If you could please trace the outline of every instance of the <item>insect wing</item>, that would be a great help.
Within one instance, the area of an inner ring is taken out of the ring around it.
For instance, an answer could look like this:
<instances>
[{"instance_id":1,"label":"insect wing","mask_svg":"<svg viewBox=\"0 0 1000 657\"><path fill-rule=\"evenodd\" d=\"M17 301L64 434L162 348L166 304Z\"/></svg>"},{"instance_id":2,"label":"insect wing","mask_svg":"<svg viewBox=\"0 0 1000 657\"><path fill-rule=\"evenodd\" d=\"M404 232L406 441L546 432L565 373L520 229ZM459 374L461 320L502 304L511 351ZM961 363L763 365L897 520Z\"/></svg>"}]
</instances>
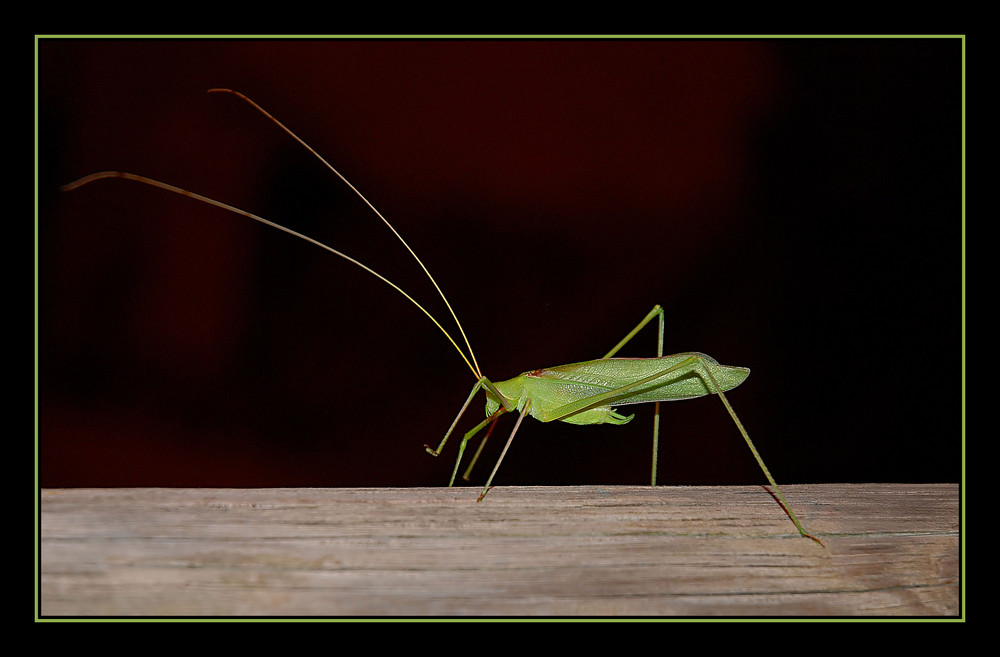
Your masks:
<instances>
[{"instance_id":1,"label":"insect wing","mask_svg":"<svg viewBox=\"0 0 1000 657\"><path fill-rule=\"evenodd\" d=\"M712 383L704 373L703 367L707 369L723 391L731 390L744 381L750 373L748 368L721 365L706 354L690 352L655 358L613 358L588 361L538 370L525 375L531 382L532 392L564 404L623 388L639 380L663 374L647 383L605 400L604 405L621 405L695 398L713 393Z\"/></svg>"}]
</instances>

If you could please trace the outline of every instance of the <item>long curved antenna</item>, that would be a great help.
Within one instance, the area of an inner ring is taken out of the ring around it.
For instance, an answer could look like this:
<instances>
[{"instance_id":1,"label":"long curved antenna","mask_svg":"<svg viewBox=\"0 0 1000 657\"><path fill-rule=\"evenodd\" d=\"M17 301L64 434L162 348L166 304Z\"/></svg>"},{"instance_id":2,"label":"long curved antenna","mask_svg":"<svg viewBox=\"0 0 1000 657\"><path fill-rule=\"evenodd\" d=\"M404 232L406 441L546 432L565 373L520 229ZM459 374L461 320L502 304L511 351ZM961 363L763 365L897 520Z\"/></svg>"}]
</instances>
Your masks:
<instances>
[{"instance_id":1,"label":"long curved antenna","mask_svg":"<svg viewBox=\"0 0 1000 657\"><path fill-rule=\"evenodd\" d=\"M120 178L142 183L197 200L254 220L282 231L316 245L334 254L363 269L396 290L423 312L446 337L455 348L478 380L482 378L465 354L452 337L443 327L427 310L400 287L366 265L337 250L314 239L244 210L178 187L139 175L115 171L105 171L89 175L60 187L62 191L72 191L94 181L107 178Z\"/></svg>"},{"instance_id":2,"label":"long curved antenna","mask_svg":"<svg viewBox=\"0 0 1000 657\"><path fill-rule=\"evenodd\" d=\"M406 248L419 265L439 294L455 322L468 350L473 363L476 376L481 379L482 375L468 339L460 322L443 292L429 271L413 250L391 224L387 220L368 200L362 193L322 156L281 122L252 100L243 94L234 90L222 88L212 88L207 93L228 93L236 96L249 104L269 119L321 161L324 165L346 184L385 224Z\"/></svg>"}]
</instances>

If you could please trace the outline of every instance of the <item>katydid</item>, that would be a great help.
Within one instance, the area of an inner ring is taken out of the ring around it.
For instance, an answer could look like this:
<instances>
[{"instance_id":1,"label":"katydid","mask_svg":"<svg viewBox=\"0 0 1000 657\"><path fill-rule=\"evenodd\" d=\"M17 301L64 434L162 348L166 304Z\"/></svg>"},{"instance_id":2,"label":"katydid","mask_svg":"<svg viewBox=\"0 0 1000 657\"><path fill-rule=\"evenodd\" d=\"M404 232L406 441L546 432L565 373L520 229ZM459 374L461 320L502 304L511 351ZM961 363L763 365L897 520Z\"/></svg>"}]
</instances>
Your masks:
<instances>
[{"instance_id":1,"label":"katydid","mask_svg":"<svg viewBox=\"0 0 1000 657\"><path fill-rule=\"evenodd\" d=\"M465 351L436 318L399 286L359 261L314 239L241 209L160 181L125 172L107 171L91 174L64 186L63 191L69 191L99 179L120 178L142 183L185 196L257 221L314 244L363 269L396 290L428 317L453 346L474 376L476 383L437 448L425 445L426 452L439 456L474 397L482 390L486 398L486 418L463 435L449 484L453 485L467 445L482 429L488 429L463 476L466 481L499 418L506 413L517 413L518 417L503 449L477 500L483 500L525 416L529 415L543 422L558 421L574 424L626 424L634 415L623 416L613 407L644 403L654 403L651 486L656 484L660 402L693 398L713 394L719 397L771 486L774 495L801 535L819 541L808 533L792 511L724 393L741 384L749 374L749 369L722 365L707 355L695 352L663 356L664 311L658 304L616 345L600 359L529 371L507 381L493 382L482 374L462 325L439 285L413 250L378 210L335 168L287 127L248 97L230 89L210 89L215 92L232 94L248 103L309 151L356 194L388 227L416 261L439 294L455 323L465 347ZM646 358L618 358L612 357L654 318L658 322L657 356Z\"/></svg>"}]
</instances>

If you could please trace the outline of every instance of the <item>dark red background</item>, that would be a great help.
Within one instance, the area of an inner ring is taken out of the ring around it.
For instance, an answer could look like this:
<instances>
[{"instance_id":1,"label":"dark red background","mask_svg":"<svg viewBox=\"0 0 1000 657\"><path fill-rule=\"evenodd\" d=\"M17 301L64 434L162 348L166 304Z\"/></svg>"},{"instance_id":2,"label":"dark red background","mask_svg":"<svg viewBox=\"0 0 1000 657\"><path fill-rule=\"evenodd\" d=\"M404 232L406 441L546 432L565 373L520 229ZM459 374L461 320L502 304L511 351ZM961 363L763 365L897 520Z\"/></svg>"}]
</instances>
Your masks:
<instances>
[{"instance_id":1,"label":"dark red background","mask_svg":"<svg viewBox=\"0 0 1000 657\"><path fill-rule=\"evenodd\" d=\"M57 186L97 170L118 169L155 177L266 216L356 256L407 289L441 319L446 315L426 280L387 230L345 187L293 142L235 97L205 94L210 87L233 87L251 96L327 157L390 219L430 268L462 319L485 375L499 381L526 370L600 357L657 302L667 309L666 351L700 350L754 373L730 398L779 482L958 481L961 443L961 42L957 39L674 41L565 40L251 41L44 39L39 44L38 372L40 481L43 486L404 486L445 484L458 441L438 461L423 453L423 443L437 444L475 379L427 319L382 283L320 249L239 217L134 183L107 180L64 195ZM646 483L652 409L639 406L637 419L625 427L582 427L526 421L495 484ZM757 483L764 479L720 403L711 398L666 405L660 479L664 484ZM503 423L477 479L485 478L511 425ZM640 335L627 355L653 355L655 332ZM481 400L463 426L482 417Z\"/></svg>"}]
</instances>

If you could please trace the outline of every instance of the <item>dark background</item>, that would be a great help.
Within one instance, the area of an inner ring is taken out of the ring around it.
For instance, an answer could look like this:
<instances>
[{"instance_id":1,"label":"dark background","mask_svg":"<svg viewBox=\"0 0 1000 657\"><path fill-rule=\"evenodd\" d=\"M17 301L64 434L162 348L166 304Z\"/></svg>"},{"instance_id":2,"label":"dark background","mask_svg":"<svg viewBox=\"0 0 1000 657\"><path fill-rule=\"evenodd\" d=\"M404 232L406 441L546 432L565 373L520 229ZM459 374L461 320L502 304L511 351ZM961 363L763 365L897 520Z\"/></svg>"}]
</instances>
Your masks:
<instances>
[{"instance_id":1,"label":"dark background","mask_svg":"<svg viewBox=\"0 0 1000 657\"><path fill-rule=\"evenodd\" d=\"M409 241L450 297L487 376L498 381L531 369L600 357L658 302L667 309L666 352L698 350L753 372L729 397L779 482L955 482L961 476L962 41L950 39L312 41L42 40L39 45L38 373L41 486L405 486L446 484L458 441L437 461L423 452L424 443L437 444L475 380L452 348L421 314L387 286L323 250L240 217L135 183L111 179L63 195L57 186L97 170L118 169L154 177L256 212L356 256L406 289L443 321L447 312L400 244L342 183L259 114L234 97L204 93L219 86L241 90L289 125L354 183ZM652 407L641 407L630 425L580 427L526 420L497 477L496 484L647 484ZM761 483L764 479L718 399L707 398L664 406L660 482L677 484ZM508 417L495 435L474 481L483 482L514 422ZM647 328L622 355L654 355L655 331ZM461 427L470 428L482 415L481 397Z\"/></svg>"}]
</instances>

